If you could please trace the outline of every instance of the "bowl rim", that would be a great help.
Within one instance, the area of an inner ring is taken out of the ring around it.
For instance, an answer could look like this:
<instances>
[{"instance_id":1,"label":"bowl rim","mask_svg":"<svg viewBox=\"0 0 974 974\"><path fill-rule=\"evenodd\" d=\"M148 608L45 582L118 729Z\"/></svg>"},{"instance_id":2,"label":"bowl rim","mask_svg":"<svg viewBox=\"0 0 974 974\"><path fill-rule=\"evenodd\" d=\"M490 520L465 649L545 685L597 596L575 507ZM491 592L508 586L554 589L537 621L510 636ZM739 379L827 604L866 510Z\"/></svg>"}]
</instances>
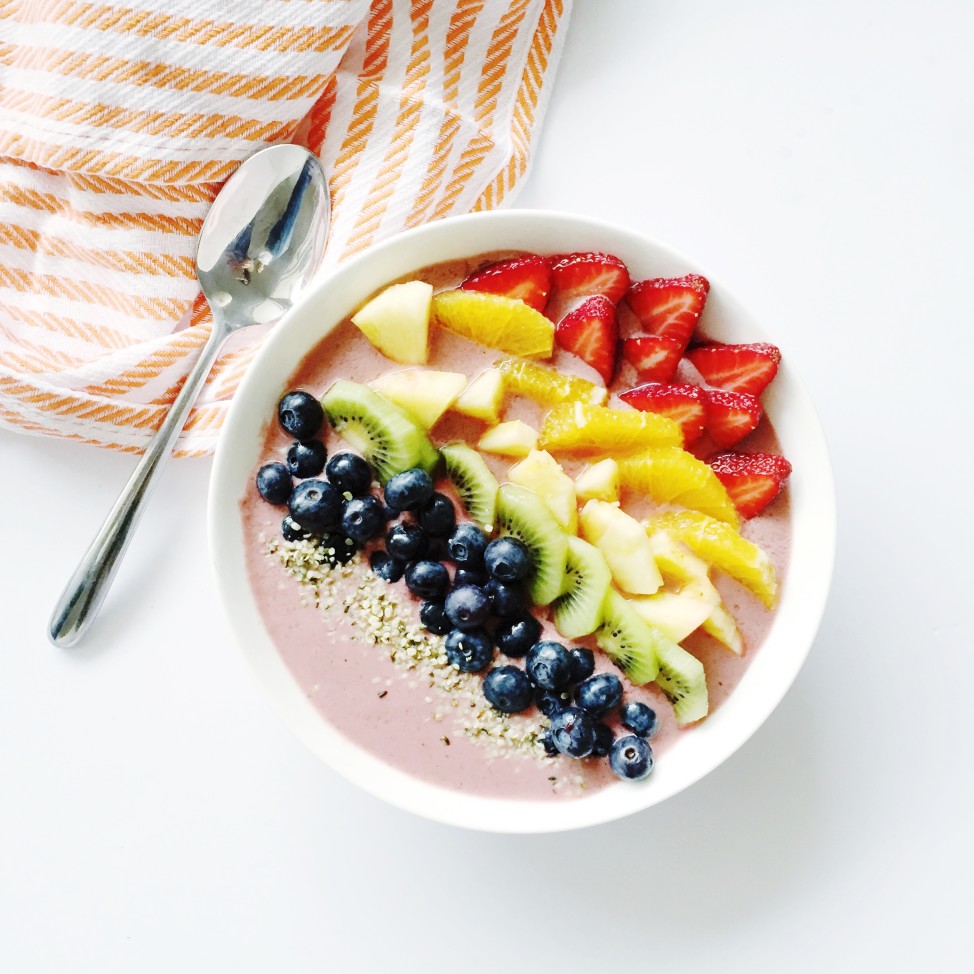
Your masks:
<instances>
[{"instance_id":1,"label":"bowl rim","mask_svg":"<svg viewBox=\"0 0 974 974\"><path fill-rule=\"evenodd\" d=\"M719 339L725 318L733 324L732 335L744 324L749 342L770 340L765 330L725 286L692 259L641 232L581 214L533 209L511 209L450 217L400 233L319 274L266 339L250 365L230 405L214 456L207 510L210 556L220 600L238 647L271 706L294 734L336 772L388 803L434 821L484 831L522 833L554 832L609 822L653 806L701 780L739 749L760 727L789 691L813 644L828 598L835 556L836 512L834 484L826 440L812 402L786 356L763 401L784 449L796 467L789 485L793 539L786 576L770 632L733 693L713 715L668 749L648 781L635 785L620 782L578 800L530 801L466 794L426 782L385 763L345 738L320 715L302 693L267 634L252 599L243 562L243 534L238 503L257 457L267 420L266 402L271 391L275 404L284 383L313 345L386 282L443 260L502 250L537 250L550 253L584 249L617 253L631 267L650 264L662 271L633 274L633 278L704 272L710 281L708 334ZM332 302L324 327L311 313L326 293Z\"/></svg>"}]
</instances>

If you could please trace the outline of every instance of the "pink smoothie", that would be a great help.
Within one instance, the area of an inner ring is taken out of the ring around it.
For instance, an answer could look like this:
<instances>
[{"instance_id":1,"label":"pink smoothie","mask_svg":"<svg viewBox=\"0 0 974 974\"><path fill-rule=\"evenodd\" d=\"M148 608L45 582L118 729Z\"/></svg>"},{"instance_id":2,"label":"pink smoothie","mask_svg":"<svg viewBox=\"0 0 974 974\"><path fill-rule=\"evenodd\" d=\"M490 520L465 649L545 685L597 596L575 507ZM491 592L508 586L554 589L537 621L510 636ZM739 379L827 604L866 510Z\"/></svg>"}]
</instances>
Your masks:
<instances>
[{"instance_id":1,"label":"pink smoothie","mask_svg":"<svg viewBox=\"0 0 974 974\"><path fill-rule=\"evenodd\" d=\"M324 718L359 746L400 769L441 786L476 794L524 799L571 799L613 784L623 787L603 759L548 758L535 740L548 721L534 708L520 715L500 716L483 699L480 674L459 674L444 662L441 637L430 636L418 623L418 601L401 582L388 584L368 572L367 551L344 568L319 574L308 560L309 546L284 544L279 529L287 509L263 502L250 480L240 502L247 544L247 566L253 594L265 626L293 677ZM714 581L745 639L746 653L738 658L700 630L682 644L705 664L712 713L730 695L765 638L773 616L735 580L714 573ZM337 377L366 383L399 367L384 357L346 320L312 351L286 385L322 395ZM790 521L786 494L759 517L746 522L741 532L768 552L783 583L790 546ZM504 356L437 328L431 332L430 366L474 375ZM633 687L623 678L626 701L645 700L661 717L662 728L651 744L657 759L682 735L694 730L677 728L668 703L656 686ZM448 413L430 433L437 445L459 438L475 443L485 427L475 420ZM453 286L487 257L426 269L415 274L439 288ZM282 459L292 440L270 418L258 464ZM522 418L536 427L544 410L525 399L510 400L503 418ZM766 419L743 445L748 449L778 452L777 441ZM550 364L561 370L595 378L585 363L559 351ZM595 649L598 671L619 672L588 637L573 643ZM501 482L512 460L483 455ZM329 455L347 448L330 429L325 437ZM563 642L540 609L536 611L548 638ZM615 385L620 390L634 385L634 374L623 371ZM436 486L453 497L448 482ZM565 463L571 475L582 466ZM499 656L496 663L519 663Z\"/></svg>"}]
</instances>

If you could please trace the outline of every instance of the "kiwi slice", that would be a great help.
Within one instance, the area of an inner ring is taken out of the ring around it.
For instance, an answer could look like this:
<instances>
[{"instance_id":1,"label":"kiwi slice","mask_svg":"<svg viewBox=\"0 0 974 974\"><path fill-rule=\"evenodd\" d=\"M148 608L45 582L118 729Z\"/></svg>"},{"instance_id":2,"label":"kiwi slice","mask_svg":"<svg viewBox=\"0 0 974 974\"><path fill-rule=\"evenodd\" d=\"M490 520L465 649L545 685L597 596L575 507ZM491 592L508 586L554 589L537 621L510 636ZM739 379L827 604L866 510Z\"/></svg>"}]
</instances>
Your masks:
<instances>
[{"instance_id":1,"label":"kiwi slice","mask_svg":"<svg viewBox=\"0 0 974 974\"><path fill-rule=\"evenodd\" d=\"M439 454L422 428L403 410L385 397L364 385L343 379L335 382L328 390L322 400L322 406L331 425L344 440L357 450L374 466L377 476L383 484L396 474L418 466L432 474L439 459Z\"/></svg>"},{"instance_id":2,"label":"kiwi slice","mask_svg":"<svg viewBox=\"0 0 974 974\"><path fill-rule=\"evenodd\" d=\"M602 606L603 621L596 633L596 643L624 672L632 684L641 685L656 679L658 670L657 650L661 640L670 642L659 630L645 622L627 600L610 587Z\"/></svg>"},{"instance_id":3,"label":"kiwi slice","mask_svg":"<svg viewBox=\"0 0 974 974\"><path fill-rule=\"evenodd\" d=\"M566 566L561 595L552 603L552 618L559 633L565 638L572 639L592 633L603 621L602 607L610 587L611 573L604 556L598 548L575 536L568 536Z\"/></svg>"},{"instance_id":4,"label":"kiwi slice","mask_svg":"<svg viewBox=\"0 0 974 974\"><path fill-rule=\"evenodd\" d=\"M659 671L655 679L657 684L673 705L674 715L679 724L684 725L699 720L707 715L709 708L708 693L703 664L678 644L666 639L664 644L658 648Z\"/></svg>"},{"instance_id":5,"label":"kiwi slice","mask_svg":"<svg viewBox=\"0 0 974 974\"><path fill-rule=\"evenodd\" d=\"M497 508L497 522L501 534L516 537L529 548L533 556L534 568L528 580L529 595L536 605L547 605L561 594L565 572L568 538L541 497L526 488L506 482L498 489Z\"/></svg>"},{"instance_id":6,"label":"kiwi slice","mask_svg":"<svg viewBox=\"0 0 974 974\"><path fill-rule=\"evenodd\" d=\"M444 445L441 450L446 472L468 514L489 533L493 528L495 522L498 482L479 453L465 443L455 442Z\"/></svg>"}]
</instances>

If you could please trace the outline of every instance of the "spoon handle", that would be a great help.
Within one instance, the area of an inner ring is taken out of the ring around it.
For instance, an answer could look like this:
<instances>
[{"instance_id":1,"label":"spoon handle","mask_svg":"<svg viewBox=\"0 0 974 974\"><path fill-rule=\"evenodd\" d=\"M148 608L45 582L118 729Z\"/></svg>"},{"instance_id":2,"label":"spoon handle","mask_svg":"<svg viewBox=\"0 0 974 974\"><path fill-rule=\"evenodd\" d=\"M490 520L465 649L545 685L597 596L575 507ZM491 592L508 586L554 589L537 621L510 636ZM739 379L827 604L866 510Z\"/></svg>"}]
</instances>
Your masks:
<instances>
[{"instance_id":1,"label":"spoon handle","mask_svg":"<svg viewBox=\"0 0 974 974\"><path fill-rule=\"evenodd\" d=\"M77 642L87 630L104 599L157 480L156 474L170 454L174 443L184 424L185 418L231 329L215 315L213 328L198 358L160 427L153 437L111 511L67 584L56 605L50 621L49 637L58 646L70 646Z\"/></svg>"}]
</instances>

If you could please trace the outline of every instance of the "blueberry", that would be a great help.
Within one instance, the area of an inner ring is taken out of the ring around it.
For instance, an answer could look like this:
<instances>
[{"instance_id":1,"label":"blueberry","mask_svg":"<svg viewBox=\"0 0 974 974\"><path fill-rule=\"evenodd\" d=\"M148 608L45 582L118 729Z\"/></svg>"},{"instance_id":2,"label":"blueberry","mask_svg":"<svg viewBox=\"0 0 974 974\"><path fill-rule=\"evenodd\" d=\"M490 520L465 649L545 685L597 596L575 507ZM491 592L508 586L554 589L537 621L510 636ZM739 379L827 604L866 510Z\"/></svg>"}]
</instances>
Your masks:
<instances>
[{"instance_id":1,"label":"blueberry","mask_svg":"<svg viewBox=\"0 0 974 974\"><path fill-rule=\"evenodd\" d=\"M294 489L288 503L290 516L298 525L316 534L321 534L336 526L341 518L342 508L342 497L338 490L326 481L311 479L302 482Z\"/></svg>"},{"instance_id":2,"label":"blueberry","mask_svg":"<svg viewBox=\"0 0 974 974\"><path fill-rule=\"evenodd\" d=\"M452 625L446 613L443 603L435 601L427 601L422 604L420 611L420 619L425 628L430 632L436 635L444 635L451 631Z\"/></svg>"},{"instance_id":3,"label":"blueberry","mask_svg":"<svg viewBox=\"0 0 974 974\"><path fill-rule=\"evenodd\" d=\"M446 568L439 562L428 560L419 560L409 564L405 572L406 584L411 592L421 598L428 599L438 599L443 596L449 584L449 578Z\"/></svg>"},{"instance_id":4,"label":"blueberry","mask_svg":"<svg viewBox=\"0 0 974 974\"><path fill-rule=\"evenodd\" d=\"M551 719L551 734L553 742L558 751L571 757L580 758L588 756L591 752L594 745L596 736L595 723L591 716L577 707L567 707Z\"/></svg>"},{"instance_id":5,"label":"blueberry","mask_svg":"<svg viewBox=\"0 0 974 974\"><path fill-rule=\"evenodd\" d=\"M283 430L298 440L308 440L315 436L321 428L324 418L324 411L318 399L306 391L299 390L286 393L278 403L278 421Z\"/></svg>"},{"instance_id":6,"label":"blueberry","mask_svg":"<svg viewBox=\"0 0 974 974\"><path fill-rule=\"evenodd\" d=\"M591 650L585 648L578 647L571 649L572 665L572 673L570 682L576 685L591 676L594 672L595 659L594 654Z\"/></svg>"},{"instance_id":7,"label":"blueberry","mask_svg":"<svg viewBox=\"0 0 974 974\"><path fill-rule=\"evenodd\" d=\"M542 631L542 624L530 614L524 615L508 621L502 622L495 631L495 638L499 650L507 656L513 658L523 657L538 640Z\"/></svg>"},{"instance_id":8,"label":"blueberry","mask_svg":"<svg viewBox=\"0 0 974 974\"><path fill-rule=\"evenodd\" d=\"M487 583L487 577L485 573L474 570L461 568L456 570L453 580L454 586L457 587L464 585L475 585L483 588Z\"/></svg>"},{"instance_id":9,"label":"blueberry","mask_svg":"<svg viewBox=\"0 0 974 974\"><path fill-rule=\"evenodd\" d=\"M287 542L303 540L310 537L310 533L297 524L290 516L285 516L282 522L281 531L282 535Z\"/></svg>"},{"instance_id":10,"label":"blueberry","mask_svg":"<svg viewBox=\"0 0 974 974\"><path fill-rule=\"evenodd\" d=\"M327 562L342 565L347 564L359 550L357 543L338 532L327 534L321 538L321 547Z\"/></svg>"},{"instance_id":11,"label":"blueberry","mask_svg":"<svg viewBox=\"0 0 974 974\"><path fill-rule=\"evenodd\" d=\"M533 568L533 555L524 543L514 537L503 537L494 540L489 543L484 554L484 561L489 574L500 581L513 582L525 579Z\"/></svg>"},{"instance_id":12,"label":"blueberry","mask_svg":"<svg viewBox=\"0 0 974 974\"><path fill-rule=\"evenodd\" d=\"M408 522L397 522L390 527L386 535L386 549L396 557L404 561L413 561L426 555L428 550L428 541L419 526Z\"/></svg>"},{"instance_id":13,"label":"blueberry","mask_svg":"<svg viewBox=\"0 0 974 974\"><path fill-rule=\"evenodd\" d=\"M612 674L597 674L582 682L577 688L575 694L575 701L578 707L584 710L594 717L601 717L620 704L622 697L622 684L618 677Z\"/></svg>"},{"instance_id":14,"label":"blueberry","mask_svg":"<svg viewBox=\"0 0 974 974\"><path fill-rule=\"evenodd\" d=\"M502 582L491 578L484 587L489 600L492 614L501 619L510 619L523 613L527 607L527 602L523 588L520 584Z\"/></svg>"},{"instance_id":15,"label":"blueberry","mask_svg":"<svg viewBox=\"0 0 974 974\"><path fill-rule=\"evenodd\" d=\"M552 641L542 641L532 646L528 652L525 666L527 674L535 685L544 689L558 690L568 685L571 676L572 662L569 652L563 645Z\"/></svg>"},{"instance_id":16,"label":"blueberry","mask_svg":"<svg viewBox=\"0 0 974 974\"><path fill-rule=\"evenodd\" d=\"M639 702L629 702L620 708L621 723L639 737L651 738L658 732L660 723L655 711L646 704Z\"/></svg>"},{"instance_id":17,"label":"blueberry","mask_svg":"<svg viewBox=\"0 0 974 974\"><path fill-rule=\"evenodd\" d=\"M495 709L505 713L518 713L527 709L532 701L533 691L529 680L522 670L512 665L504 665L490 670L484 679L483 686L484 696Z\"/></svg>"},{"instance_id":18,"label":"blueberry","mask_svg":"<svg viewBox=\"0 0 974 974\"><path fill-rule=\"evenodd\" d=\"M381 534L385 525L382 505L376 497L370 494L362 498L354 498L344 503L341 521L341 529L347 536L360 543L365 543Z\"/></svg>"},{"instance_id":19,"label":"blueberry","mask_svg":"<svg viewBox=\"0 0 974 974\"><path fill-rule=\"evenodd\" d=\"M445 649L448 662L464 672L478 672L486 668L493 657L493 647L490 636L483 629L463 630L454 629L446 636Z\"/></svg>"},{"instance_id":20,"label":"blueberry","mask_svg":"<svg viewBox=\"0 0 974 974\"><path fill-rule=\"evenodd\" d=\"M347 452L335 454L328 460L325 469L327 479L341 491L349 493L355 496L363 496L369 492L372 481L372 472L368 463L361 457L355 454Z\"/></svg>"},{"instance_id":21,"label":"blueberry","mask_svg":"<svg viewBox=\"0 0 974 974\"><path fill-rule=\"evenodd\" d=\"M261 466L256 475L256 488L264 500L274 505L280 505L286 503L293 488L293 483L289 470L283 463L273 462Z\"/></svg>"},{"instance_id":22,"label":"blueberry","mask_svg":"<svg viewBox=\"0 0 974 974\"><path fill-rule=\"evenodd\" d=\"M288 450L286 458L288 469L293 476L301 478L316 477L324 470L327 453L324 443L317 438L305 441L295 441Z\"/></svg>"},{"instance_id":23,"label":"blueberry","mask_svg":"<svg viewBox=\"0 0 974 974\"><path fill-rule=\"evenodd\" d=\"M595 726L595 740L591 754L594 757L605 757L610 753L615 737L613 730L604 723L598 722Z\"/></svg>"},{"instance_id":24,"label":"blueberry","mask_svg":"<svg viewBox=\"0 0 974 974\"><path fill-rule=\"evenodd\" d=\"M431 498L420 510L419 521L422 528L430 537L447 537L453 532L456 526L456 510L451 500L444 494L435 491Z\"/></svg>"},{"instance_id":25,"label":"blueberry","mask_svg":"<svg viewBox=\"0 0 974 974\"><path fill-rule=\"evenodd\" d=\"M534 696L536 705L541 713L550 718L559 713L569 705L569 702L564 694L560 691L551 690L542 688L537 688Z\"/></svg>"},{"instance_id":26,"label":"blueberry","mask_svg":"<svg viewBox=\"0 0 974 974\"><path fill-rule=\"evenodd\" d=\"M433 483L429 473L419 468L413 468L392 476L385 487L385 503L397 511L417 510L429 502L433 495Z\"/></svg>"},{"instance_id":27,"label":"blueberry","mask_svg":"<svg viewBox=\"0 0 974 974\"><path fill-rule=\"evenodd\" d=\"M609 756L610 767L621 779L636 781L646 778L653 771L654 759L652 749L645 739L630 734L617 740L613 743Z\"/></svg>"},{"instance_id":28,"label":"blueberry","mask_svg":"<svg viewBox=\"0 0 974 974\"><path fill-rule=\"evenodd\" d=\"M539 738L539 742L542 746L547 756L552 757L556 756L560 753L552 740L552 738L550 730L545 732Z\"/></svg>"},{"instance_id":29,"label":"blueberry","mask_svg":"<svg viewBox=\"0 0 974 974\"><path fill-rule=\"evenodd\" d=\"M395 582L402 578L405 568L404 563L382 550L375 550L370 557L370 567L374 574L388 582Z\"/></svg>"},{"instance_id":30,"label":"blueberry","mask_svg":"<svg viewBox=\"0 0 974 974\"><path fill-rule=\"evenodd\" d=\"M487 619L490 613L490 604L488 598L483 589L470 585L454 588L445 598L445 610L454 627L460 629L472 629L481 626Z\"/></svg>"},{"instance_id":31,"label":"blueberry","mask_svg":"<svg viewBox=\"0 0 974 974\"><path fill-rule=\"evenodd\" d=\"M482 530L472 523L466 523L458 525L450 537L447 546L451 560L460 568L479 570L483 568L483 558L487 545L487 539Z\"/></svg>"}]
</instances>

